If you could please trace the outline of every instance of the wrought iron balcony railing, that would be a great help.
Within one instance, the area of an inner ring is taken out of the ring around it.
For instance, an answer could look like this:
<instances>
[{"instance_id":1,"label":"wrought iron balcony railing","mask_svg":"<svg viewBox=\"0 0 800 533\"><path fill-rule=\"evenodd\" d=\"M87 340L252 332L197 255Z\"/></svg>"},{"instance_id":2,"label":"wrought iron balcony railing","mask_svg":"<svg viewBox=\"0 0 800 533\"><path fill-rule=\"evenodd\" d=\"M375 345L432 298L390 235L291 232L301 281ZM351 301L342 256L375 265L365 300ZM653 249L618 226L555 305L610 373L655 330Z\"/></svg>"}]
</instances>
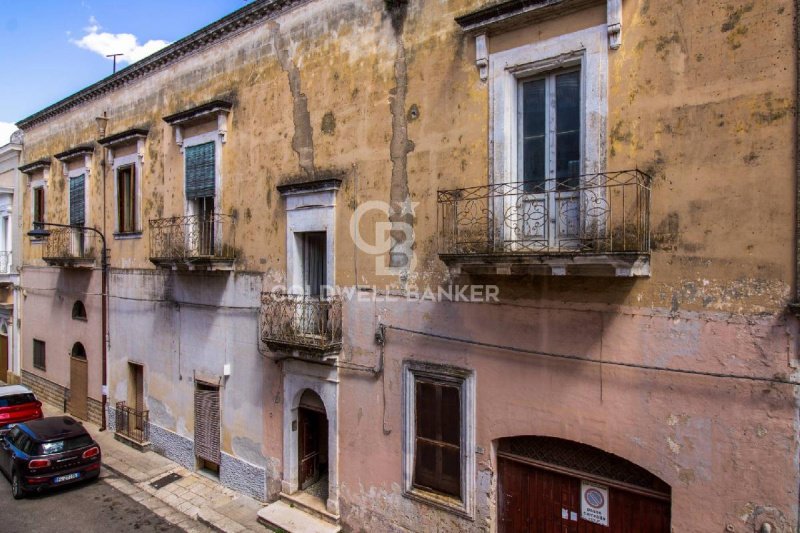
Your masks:
<instances>
[{"instance_id":1,"label":"wrought iron balcony railing","mask_svg":"<svg viewBox=\"0 0 800 533\"><path fill-rule=\"evenodd\" d=\"M235 258L235 219L228 215L215 214L205 216L193 215L150 220L149 224L150 236L150 258L155 264L182 262L196 263L209 262L232 262Z\"/></svg>"},{"instance_id":2,"label":"wrought iron balcony railing","mask_svg":"<svg viewBox=\"0 0 800 533\"><path fill-rule=\"evenodd\" d=\"M262 341L272 349L299 349L313 352L334 353L340 351L342 339L342 302L339 296L323 298L301 295L272 292L264 292L262 296L261 316L260 321Z\"/></svg>"},{"instance_id":3,"label":"wrought iron balcony railing","mask_svg":"<svg viewBox=\"0 0 800 533\"><path fill-rule=\"evenodd\" d=\"M99 248L95 232L69 227L51 229L49 235L43 240L42 259L50 265L73 266L89 265L93 264L98 255Z\"/></svg>"},{"instance_id":4,"label":"wrought iron balcony railing","mask_svg":"<svg viewBox=\"0 0 800 533\"><path fill-rule=\"evenodd\" d=\"M12 251L0 251L0 275L5 274L12 274Z\"/></svg>"},{"instance_id":5,"label":"wrought iron balcony railing","mask_svg":"<svg viewBox=\"0 0 800 533\"><path fill-rule=\"evenodd\" d=\"M149 441L149 411L145 410L137 410L131 407L127 406L125 402L120 401L116 403L115 410L115 433L143 445Z\"/></svg>"},{"instance_id":6,"label":"wrought iron balcony railing","mask_svg":"<svg viewBox=\"0 0 800 533\"><path fill-rule=\"evenodd\" d=\"M638 170L585 175L568 179L486 185L438 192L438 215L439 253L443 256L546 254L648 254L650 249L650 177Z\"/></svg>"}]
</instances>

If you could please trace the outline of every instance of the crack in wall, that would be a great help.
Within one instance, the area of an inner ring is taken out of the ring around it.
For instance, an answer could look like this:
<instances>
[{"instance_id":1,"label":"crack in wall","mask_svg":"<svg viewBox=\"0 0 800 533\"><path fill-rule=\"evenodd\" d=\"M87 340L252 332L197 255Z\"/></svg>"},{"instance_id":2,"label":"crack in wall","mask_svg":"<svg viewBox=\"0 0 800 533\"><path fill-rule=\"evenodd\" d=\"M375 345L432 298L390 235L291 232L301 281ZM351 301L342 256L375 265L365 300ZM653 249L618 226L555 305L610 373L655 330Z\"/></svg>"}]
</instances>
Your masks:
<instances>
[{"instance_id":1,"label":"crack in wall","mask_svg":"<svg viewBox=\"0 0 800 533\"><path fill-rule=\"evenodd\" d=\"M281 70L287 74L290 90L292 95L294 132L292 140L292 148L298 156L298 162L302 171L309 179L313 179L315 175L314 154L313 134L307 96L302 91L302 83L299 69L290 56L287 46L282 37L279 24L272 21L268 25L272 33L273 48L281 66Z\"/></svg>"},{"instance_id":2,"label":"crack in wall","mask_svg":"<svg viewBox=\"0 0 800 533\"><path fill-rule=\"evenodd\" d=\"M395 207L406 201L409 196L407 155L414 150L414 144L408 137L408 124L405 110L408 87L408 76L406 52L403 40L403 30L407 15L408 7L407 0L385 0L395 38L397 50L394 66L395 87L390 92L389 104L392 117L392 136L390 144L390 157L392 164L392 174L390 188L390 204ZM391 232L390 267L408 268L413 240L404 229L413 227L413 214L396 209L390 214Z\"/></svg>"}]
</instances>

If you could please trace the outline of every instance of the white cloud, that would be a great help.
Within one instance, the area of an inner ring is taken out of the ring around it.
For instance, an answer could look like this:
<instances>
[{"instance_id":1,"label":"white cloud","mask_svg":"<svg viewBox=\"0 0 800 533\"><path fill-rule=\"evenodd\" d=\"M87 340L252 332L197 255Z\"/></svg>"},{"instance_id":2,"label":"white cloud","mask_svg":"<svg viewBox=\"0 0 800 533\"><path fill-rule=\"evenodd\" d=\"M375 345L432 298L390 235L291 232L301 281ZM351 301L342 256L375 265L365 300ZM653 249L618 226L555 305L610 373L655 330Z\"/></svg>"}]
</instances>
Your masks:
<instances>
[{"instance_id":1,"label":"white cloud","mask_svg":"<svg viewBox=\"0 0 800 533\"><path fill-rule=\"evenodd\" d=\"M133 63L163 48L172 43L162 40L150 40L141 45L135 35L127 33L114 34L100 31L102 27L94 17L90 17L88 26L84 29L85 35L79 39L70 39L71 43L79 47L96 53L104 57L110 54L124 54L117 59L125 63Z\"/></svg>"},{"instance_id":2,"label":"white cloud","mask_svg":"<svg viewBox=\"0 0 800 533\"><path fill-rule=\"evenodd\" d=\"M0 121L0 146L2 146L9 143L12 133L18 129L13 123L9 123Z\"/></svg>"}]
</instances>

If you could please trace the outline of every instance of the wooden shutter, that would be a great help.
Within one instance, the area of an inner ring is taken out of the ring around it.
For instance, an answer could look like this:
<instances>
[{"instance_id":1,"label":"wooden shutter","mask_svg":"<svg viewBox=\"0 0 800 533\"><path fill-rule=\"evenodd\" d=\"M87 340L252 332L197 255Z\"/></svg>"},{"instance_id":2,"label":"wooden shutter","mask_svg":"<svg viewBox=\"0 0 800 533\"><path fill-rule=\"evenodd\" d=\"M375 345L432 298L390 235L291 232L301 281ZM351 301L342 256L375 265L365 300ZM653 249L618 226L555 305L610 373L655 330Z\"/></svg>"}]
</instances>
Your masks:
<instances>
[{"instance_id":1,"label":"wooden shutter","mask_svg":"<svg viewBox=\"0 0 800 533\"><path fill-rule=\"evenodd\" d=\"M190 200L205 197L213 197L215 194L215 143L214 141L185 148L185 186L186 198Z\"/></svg>"},{"instance_id":2,"label":"wooden shutter","mask_svg":"<svg viewBox=\"0 0 800 533\"><path fill-rule=\"evenodd\" d=\"M44 190L41 186L34 189L34 213L33 217L35 222L44 222L45 205Z\"/></svg>"},{"instance_id":3,"label":"wooden shutter","mask_svg":"<svg viewBox=\"0 0 800 533\"><path fill-rule=\"evenodd\" d=\"M450 383L440 383L418 380L416 384L416 425L414 479L412 484L459 498L461 497L461 428L460 389L458 385Z\"/></svg>"},{"instance_id":4,"label":"wooden shutter","mask_svg":"<svg viewBox=\"0 0 800 533\"><path fill-rule=\"evenodd\" d=\"M33 361L34 367L45 371L46 366L45 343L42 341L34 339L33 342Z\"/></svg>"},{"instance_id":5,"label":"wooden shutter","mask_svg":"<svg viewBox=\"0 0 800 533\"><path fill-rule=\"evenodd\" d=\"M85 174L70 178L70 224L82 226L85 224Z\"/></svg>"},{"instance_id":6,"label":"wooden shutter","mask_svg":"<svg viewBox=\"0 0 800 533\"><path fill-rule=\"evenodd\" d=\"M136 216L135 166L129 166L118 169L117 197L118 211L118 229L120 233L126 233L137 231Z\"/></svg>"},{"instance_id":7,"label":"wooden shutter","mask_svg":"<svg viewBox=\"0 0 800 533\"><path fill-rule=\"evenodd\" d=\"M195 418L195 455L200 458L216 464L220 464L220 422L219 389L205 386L198 386L195 390L194 404Z\"/></svg>"}]
</instances>

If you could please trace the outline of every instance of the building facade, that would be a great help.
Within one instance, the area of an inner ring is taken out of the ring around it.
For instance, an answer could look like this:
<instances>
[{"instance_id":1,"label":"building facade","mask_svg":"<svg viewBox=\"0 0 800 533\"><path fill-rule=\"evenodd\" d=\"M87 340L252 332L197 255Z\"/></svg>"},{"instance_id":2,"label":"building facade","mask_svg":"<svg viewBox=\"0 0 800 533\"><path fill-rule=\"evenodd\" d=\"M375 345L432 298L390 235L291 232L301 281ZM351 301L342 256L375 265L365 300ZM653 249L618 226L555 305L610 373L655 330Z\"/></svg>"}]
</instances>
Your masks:
<instances>
[{"instance_id":1,"label":"building facade","mask_svg":"<svg viewBox=\"0 0 800 533\"><path fill-rule=\"evenodd\" d=\"M24 247L22 323L22 378L44 396L83 418L103 418L124 439L149 447L266 502L262 520L278 525L275 509L309 510L349 530L448 531L694 531L795 531L798 521L797 352L795 218L796 12L789 1L682 3L635 0L427 1L260 0L18 123L25 134L23 226L46 228L51 234Z\"/></svg>"},{"instance_id":2,"label":"building facade","mask_svg":"<svg viewBox=\"0 0 800 533\"><path fill-rule=\"evenodd\" d=\"M10 142L0 147L0 381L12 384L19 383L21 370L20 357L20 300L19 279L20 255L13 252L21 245L21 226L20 209L21 195L15 193L19 188L21 174L18 169L22 150L22 134L18 131L10 137Z\"/></svg>"}]
</instances>

